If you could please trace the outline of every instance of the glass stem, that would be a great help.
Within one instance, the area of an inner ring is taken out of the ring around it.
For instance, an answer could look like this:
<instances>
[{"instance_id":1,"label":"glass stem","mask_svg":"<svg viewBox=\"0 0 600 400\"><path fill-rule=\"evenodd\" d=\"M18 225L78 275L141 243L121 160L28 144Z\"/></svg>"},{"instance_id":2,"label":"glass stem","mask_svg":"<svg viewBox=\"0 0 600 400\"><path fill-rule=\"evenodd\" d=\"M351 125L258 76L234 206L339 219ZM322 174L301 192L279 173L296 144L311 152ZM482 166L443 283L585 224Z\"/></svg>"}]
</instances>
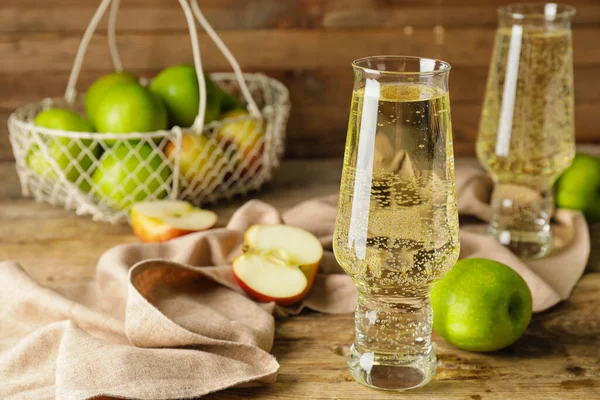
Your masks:
<instances>
[{"instance_id":1,"label":"glass stem","mask_svg":"<svg viewBox=\"0 0 600 400\"><path fill-rule=\"evenodd\" d=\"M542 257L550 252L552 245L552 238L550 228L550 220L554 207L552 188L538 190L524 186L514 184L496 183L492 196L491 206L493 215L487 233L497 238L498 241L509 248L522 259L529 259Z\"/></svg>"},{"instance_id":2,"label":"glass stem","mask_svg":"<svg viewBox=\"0 0 600 400\"><path fill-rule=\"evenodd\" d=\"M368 296L363 293L359 293L355 319L356 328L355 349L361 354L371 352L379 359L383 360L410 362L417 358L422 357L431 351L432 311L428 297L408 298L404 297Z\"/></svg>"},{"instance_id":3,"label":"glass stem","mask_svg":"<svg viewBox=\"0 0 600 400\"><path fill-rule=\"evenodd\" d=\"M431 342L432 320L432 310L428 296L417 297L371 296L359 292L357 307L355 316L356 332L355 340L348 362L353 377L366 385L382 389L401 390L422 386L431 380L436 371L436 356Z\"/></svg>"}]
</instances>

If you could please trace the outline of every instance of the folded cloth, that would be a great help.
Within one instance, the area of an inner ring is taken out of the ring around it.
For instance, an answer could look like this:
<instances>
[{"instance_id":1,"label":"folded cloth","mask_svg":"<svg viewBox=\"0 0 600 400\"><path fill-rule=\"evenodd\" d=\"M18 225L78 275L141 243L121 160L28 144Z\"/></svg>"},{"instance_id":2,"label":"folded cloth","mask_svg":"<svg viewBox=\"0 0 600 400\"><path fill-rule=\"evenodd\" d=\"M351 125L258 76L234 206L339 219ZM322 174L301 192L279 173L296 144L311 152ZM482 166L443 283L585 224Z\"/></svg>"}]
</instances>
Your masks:
<instances>
[{"instance_id":1,"label":"folded cloth","mask_svg":"<svg viewBox=\"0 0 600 400\"><path fill-rule=\"evenodd\" d=\"M51 290L35 282L14 262L0 263L0 393L2 399L45 399L78 400L104 396L141 399L173 399L197 397L232 386L275 380L279 365L269 353L274 339L274 315L283 316L297 313L306 308L325 313L348 313L354 310L357 292L350 278L342 272L331 252L332 235L336 209L336 195L308 201L280 214L270 205L254 200L247 203L234 214L227 227L193 234L161 244L127 244L108 250L99 260L95 279L92 283ZM257 304L245 296L233 278L230 263L240 251L244 231L254 223L282 223L307 229L317 236L326 250L314 287L305 299L295 306L282 308L271 304ZM559 209L554 227L556 246L552 256L525 264L505 248L481 233L481 226L468 226L461 231L461 257L487 257L507 263L524 277L533 293L535 311L540 311L567 297L584 269L589 251L589 240L585 218L579 213ZM484 220L489 218L488 200L492 184L479 169L460 169L458 173L459 210Z\"/></svg>"}]
</instances>

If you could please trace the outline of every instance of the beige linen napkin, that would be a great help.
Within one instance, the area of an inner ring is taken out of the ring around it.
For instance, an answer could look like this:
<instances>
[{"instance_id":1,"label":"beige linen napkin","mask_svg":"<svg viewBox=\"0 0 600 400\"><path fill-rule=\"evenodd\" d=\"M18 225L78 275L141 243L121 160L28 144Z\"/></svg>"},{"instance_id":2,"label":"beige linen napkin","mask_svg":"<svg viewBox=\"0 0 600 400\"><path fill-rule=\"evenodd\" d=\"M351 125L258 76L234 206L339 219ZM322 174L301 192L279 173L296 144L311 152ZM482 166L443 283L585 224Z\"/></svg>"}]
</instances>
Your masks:
<instances>
[{"instance_id":1,"label":"beige linen napkin","mask_svg":"<svg viewBox=\"0 0 600 400\"><path fill-rule=\"evenodd\" d=\"M279 366L268 352L273 344L274 322L272 314L283 315L299 313L305 307L325 313L348 313L354 310L357 292L349 277L342 273L331 252L332 233L336 210L336 196L307 201L279 215L273 207L258 201L250 201L236 212L226 228L197 233L162 244L133 244L118 246L106 252L98 262L96 278L91 284L52 290L35 283L15 262L0 263L0 399L84 399L102 396L142 399L172 399L196 397L229 387L252 382L273 382ZM281 308L271 304L257 304L247 298L236 284L231 272L230 262L239 252L243 231L254 223L277 223L282 222L309 230L317 235L327 250L315 285L304 301L293 307ZM525 263L491 239L482 236L480 226L468 227L461 232L461 257L487 257L506 262L523 276L533 293L535 310L540 311L567 297L583 271L589 250L589 240L586 223L581 214L559 209L554 227L557 243L555 253L542 260ZM489 218L488 198L492 186L483 173L476 169L460 169L457 174L460 211L485 219Z\"/></svg>"},{"instance_id":2,"label":"beige linen napkin","mask_svg":"<svg viewBox=\"0 0 600 400\"><path fill-rule=\"evenodd\" d=\"M305 306L328 314L352 312L356 298L356 289L347 276L339 273L330 275L326 272L341 272L330 252L324 257L321 275L316 279L314 288L302 303L286 309L270 304L257 304L246 297L232 276L230 262L240 251L244 230L256 223L283 223L277 209L258 201L250 201L236 212L227 227L190 235L163 244L127 244L110 249L99 259L95 281L89 284L52 290L34 282L14 261L0 263L0 395L0 399L54 399L77 400L103 396L142 399L174 399L196 397L232 386L256 381L273 382L280 365L268 352L272 348L274 333L273 313L283 315L299 313ZM318 215L311 230L329 244L336 207L331 200L327 201L316 200L299 206L285 214L287 222L302 225Z\"/></svg>"}]
</instances>

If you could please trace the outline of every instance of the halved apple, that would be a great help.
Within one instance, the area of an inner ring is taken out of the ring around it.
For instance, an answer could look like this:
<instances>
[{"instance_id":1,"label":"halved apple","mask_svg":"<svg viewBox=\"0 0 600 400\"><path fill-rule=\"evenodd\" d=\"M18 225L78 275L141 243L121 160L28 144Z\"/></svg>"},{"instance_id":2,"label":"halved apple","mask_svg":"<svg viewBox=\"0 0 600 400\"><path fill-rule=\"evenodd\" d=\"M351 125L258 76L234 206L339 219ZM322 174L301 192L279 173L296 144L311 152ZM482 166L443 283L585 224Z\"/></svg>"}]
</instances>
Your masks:
<instances>
[{"instance_id":1,"label":"halved apple","mask_svg":"<svg viewBox=\"0 0 600 400\"><path fill-rule=\"evenodd\" d=\"M187 234L212 228L216 223L218 218L214 212L197 208L185 201L169 200L159 200L157 201L151 201L141 202L134 204L131 210L131 225L135 234L144 242L163 242Z\"/></svg>"},{"instance_id":2,"label":"halved apple","mask_svg":"<svg viewBox=\"0 0 600 400\"><path fill-rule=\"evenodd\" d=\"M244 236L243 254L235 259L233 263L233 274L241 288L250 296L260 302L269 302L273 301L280 305L291 305L302 299L312 287L323 255L322 245L314 235L302 229L285 225L271 225L260 224L249 227Z\"/></svg>"}]
</instances>

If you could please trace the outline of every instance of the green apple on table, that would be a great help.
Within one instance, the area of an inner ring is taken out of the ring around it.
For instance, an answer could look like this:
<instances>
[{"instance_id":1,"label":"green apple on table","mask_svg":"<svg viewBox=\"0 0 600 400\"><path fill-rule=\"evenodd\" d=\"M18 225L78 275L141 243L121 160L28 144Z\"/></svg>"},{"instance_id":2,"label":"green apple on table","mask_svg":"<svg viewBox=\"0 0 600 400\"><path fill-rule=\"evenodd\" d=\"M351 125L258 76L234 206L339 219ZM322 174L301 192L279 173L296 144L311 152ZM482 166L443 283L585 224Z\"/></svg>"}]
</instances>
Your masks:
<instances>
[{"instance_id":1,"label":"green apple on table","mask_svg":"<svg viewBox=\"0 0 600 400\"><path fill-rule=\"evenodd\" d=\"M146 88L135 82L125 82L114 85L108 89L97 105L94 112L94 122L98 132L110 133L151 132L168 128L166 108L161 99Z\"/></svg>"},{"instance_id":2,"label":"green apple on table","mask_svg":"<svg viewBox=\"0 0 600 400\"><path fill-rule=\"evenodd\" d=\"M73 139L63 136L53 136L47 135L48 154L54 161L58 167L65 175L66 179L75 183L83 172L90 172L94 161L100 154L100 147L96 145L91 148L91 141L86 139ZM62 108L52 108L39 113L34 119L34 124L41 127L58 130L78 132L93 132L93 126L89 121L74 111ZM35 142L30 149L27 158L27 164L31 170L40 176L53 181L58 180L58 172L54 169L51 161ZM79 187L83 190L88 191L90 186L86 180L82 180ZM89 153L85 151L84 156L80 156L85 147L89 148Z\"/></svg>"},{"instance_id":3,"label":"green apple on table","mask_svg":"<svg viewBox=\"0 0 600 400\"><path fill-rule=\"evenodd\" d=\"M558 208L564 208L577 210L581 210L590 222L600 221L600 158L581 153L577 153L571 165L562 175L557 182L556 200Z\"/></svg>"},{"instance_id":4,"label":"green apple on table","mask_svg":"<svg viewBox=\"0 0 600 400\"><path fill-rule=\"evenodd\" d=\"M149 88L154 93L162 99L166 105L170 124L173 126L188 127L192 125L198 113L199 105L199 83L197 77L195 68L190 65L177 65L162 70L152 81ZM221 101L224 92L218 88L209 76L205 73L206 91L206 107L204 124L217 119L221 111Z\"/></svg>"},{"instance_id":5,"label":"green apple on table","mask_svg":"<svg viewBox=\"0 0 600 400\"><path fill-rule=\"evenodd\" d=\"M164 198L167 194L165 185L171 174L171 170L158 153L148 144L119 144L106 151L101 158L98 166L94 172L92 179L96 188L96 194L110 206L120 209L128 209L133 203L149 199L157 199Z\"/></svg>"},{"instance_id":6,"label":"green apple on table","mask_svg":"<svg viewBox=\"0 0 600 400\"><path fill-rule=\"evenodd\" d=\"M85 108L88 119L95 125L96 116L96 111L101 101L109 90L116 85L123 83L137 83L138 79L136 76L128 72L115 72L103 76L97 79L88 89L85 95Z\"/></svg>"},{"instance_id":7,"label":"green apple on table","mask_svg":"<svg viewBox=\"0 0 600 400\"><path fill-rule=\"evenodd\" d=\"M433 329L450 343L463 350L482 352L496 351L510 345L522 336L531 320L532 310L532 295L526 283L519 274L504 264L488 259L471 258L458 261L450 272L436 283L431 294L431 300L434 316Z\"/></svg>"}]
</instances>

